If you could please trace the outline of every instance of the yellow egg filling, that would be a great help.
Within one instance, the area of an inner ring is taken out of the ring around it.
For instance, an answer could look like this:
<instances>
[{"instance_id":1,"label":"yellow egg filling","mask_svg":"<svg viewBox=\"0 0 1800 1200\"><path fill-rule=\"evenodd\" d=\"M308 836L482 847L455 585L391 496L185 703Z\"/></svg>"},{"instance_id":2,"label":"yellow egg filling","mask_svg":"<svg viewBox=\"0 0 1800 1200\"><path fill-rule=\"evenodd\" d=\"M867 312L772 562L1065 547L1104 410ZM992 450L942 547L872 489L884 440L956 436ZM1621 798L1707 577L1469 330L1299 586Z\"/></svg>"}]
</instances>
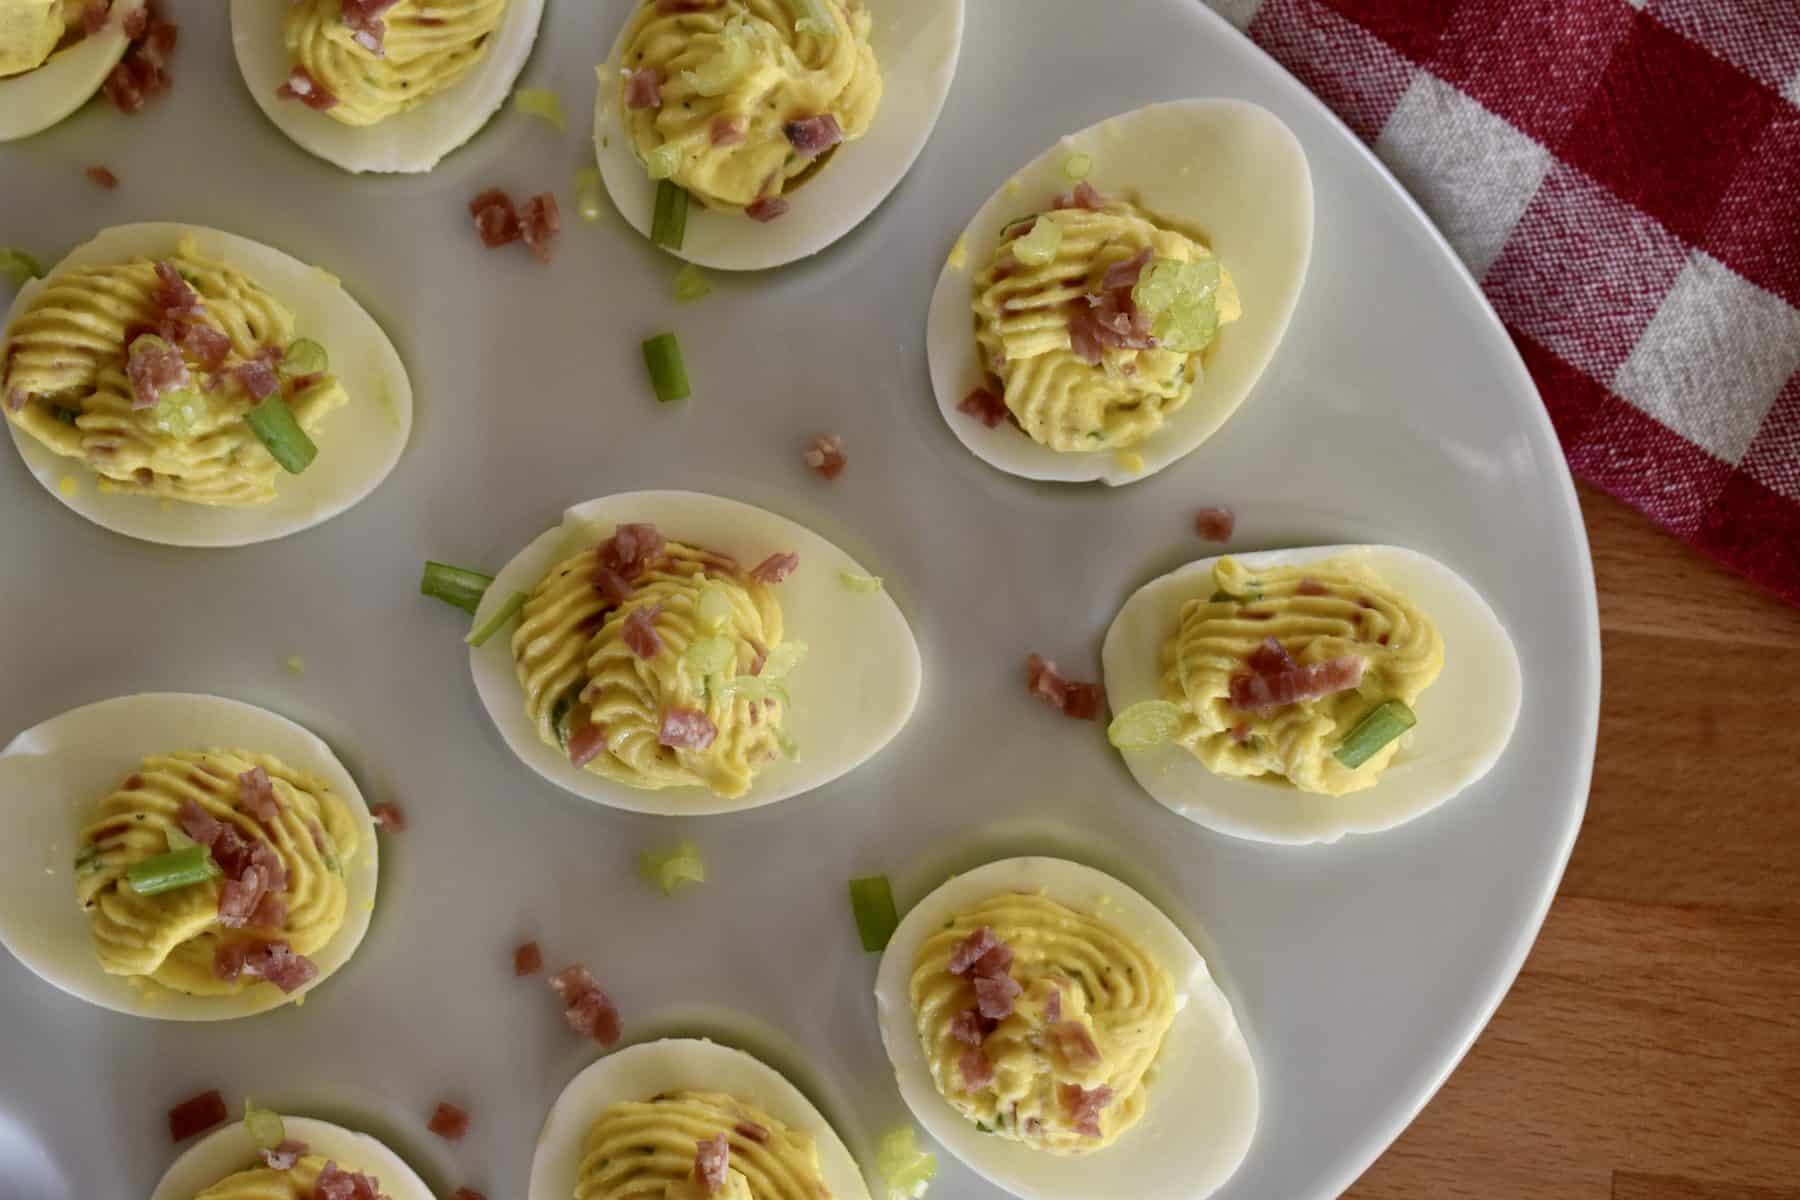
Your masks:
<instances>
[{"instance_id":1,"label":"yellow egg filling","mask_svg":"<svg viewBox=\"0 0 1800 1200\"><path fill-rule=\"evenodd\" d=\"M295 955L311 955L327 944L342 926L348 902L343 867L358 852L358 834L349 806L321 779L289 767L274 757L240 749L151 755L107 797L81 835L75 867L76 898L88 918L95 949L103 970L193 996L234 995L260 982L250 975L222 979L215 971L216 954L223 944L285 942ZM221 881L217 878L145 896L132 889L128 875L134 865L162 856L190 842L182 831L181 813L187 800L250 844L267 846L278 857L287 879L280 898L285 914L280 927L227 928L220 921ZM268 775L279 811L273 821L263 822L240 808L240 776L260 766Z\"/></svg>"},{"instance_id":2,"label":"yellow egg filling","mask_svg":"<svg viewBox=\"0 0 1800 1200\"><path fill-rule=\"evenodd\" d=\"M654 107L631 107L628 80L602 80L602 87L617 87L625 126L636 153L655 178L670 178L711 208L740 209L791 190L833 151L812 158L798 150L788 134L790 123L825 116L833 117L845 143L862 137L870 127L882 96L882 79L869 39L871 16L863 0L821 0L816 7L830 18L830 29L817 29L786 0L714 0L695 10L645 0L623 37L622 71L655 73L660 102Z\"/></svg>"},{"instance_id":3,"label":"yellow egg filling","mask_svg":"<svg viewBox=\"0 0 1800 1200\"><path fill-rule=\"evenodd\" d=\"M703 1200L710 1195L710 1200L829 1200L831 1194L822 1176L816 1144L810 1136L791 1129L756 1106L722 1093L677 1090L643 1102L618 1103L601 1113L584 1138L574 1200ZM729 1168L725 1190L709 1193L697 1186L694 1175L698 1144L721 1134L727 1136Z\"/></svg>"},{"instance_id":4,"label":"yellow egg filling","mask_svg":"<svg viewBox=\"0 0 1800 1200\"><path fill-rule=\"evenodd\" d=\"M379 16L386 28L376 51L357 39L358 31L344 21L340 0L292 0L286 11L284 37L292 64L303 69L338 102L322 111L329 117L352 126L369 126L405 111L460 81L485 55L490 38L504 15L507 0L401 0Z\"/></svg>"},{"instance_id":5,"label":"yellow egg filling","mask_svg":"<svg viewBox=\"0 0 1800 1200\"><path fill-rule=\"evenodd\" d=\"M1124 933L1096 916L1080 913L1039 894L1002 893L961 914L924 941L915 958L909 993L917 1031L936 1088L959 1113L984 1131L1056 1154L1083 1154L1109 1146L1143 1116L1148 1103L1147 1082L1177 1010L1173 984L1166 970ZM972 973L954 974L949 969L958 950L971 935L986 927L1013 954L1007 973L1019 988L1010 1014L988 1026L976 1046L969 1024L980 1009ZM967 1060L978 1054L992 1078L973 1085ZM1082 1095L1096 1105L1088 1127L1082 1128Z\"/></svg>"},{"instance_id":6,"label":"yellow egg filling","mask_svg":"<svg viewBox=\"0 0 1800 1200\"><path fill-rule=\"evenodd\" d=\"M1211 594L1184 603L1178 626L1163 649L1163 694L1182 711L1177 740L1216 775L1281 779L1305 791L1337 796L1373 786L1403 743L1395 737L1356 767L1347 767L1336 755L1345 739L1376 706L1393 699L1410 707L1437 677L1445 661L1442 638L1429 618L1389 585L1359 556L1348 555L1319 562L1251 571L1235 558L1222 558L1214 569ZM1360 683L1349 689L1260 712L1234 707L1231 696L1232 679L1244 674L1251 656L1271 637L1302 667L1353 655L1365 660Z\"/></svg>"},{"instance_id":7,"label":"yellow egg filling","mask_svg":"<svg viewBox=\"0 0 1800 1200\"><path fill-rule=\"evenodd\" d=\"M294 315L283 303L237 269L203 257L185 242L174 255L52 274L8 331L0 357L0 397L9 420L55 453L80 461L121 488L175 500L225 507L248 507L273 501L281 469L244 418L259 403L233 372L253 360L275 360L295 341ZM185 347L181 354L190 381L153 408L135 408L126 338L158 324L159 261L172 267L199 298L200 311L181 320L230 341L223 361L209 367ZM348 397L338 379L327 372L284 386L285 399L300 427L311 435Z\"/></svg>"},{"instance_id":8,"label":"yellow egg filling","mask_svg":"<svg viewBox=\"0 0 1800 1200\"><path fill-rule=\"evenodd\" d=\"M198 1193L193 1200L315 1200L317 1181L328 1160L322 1155L309 1154L298 1159L293 1167L283 1170L260 1167L237 1172ZM339 1169L346 1172L359 1170L354 1164L334 1159Z\"/></svg>"},{"instance_id":9,"label":"yellow egg filling","mask_svg":"<svg viewBox=\"0 0 1800 1200\"><path fill-rule=\"evenodd\" d=\"M84 34L83 13L87 0L0 0L0 78L22 74L41 66L59 50L81 39Z\"/></svg>"},{"instance_id":10,"label":"yellow egg filling","mask_svg":"<svg viewBox=\"0 0 1800 1200\"><path fill-rule=\"evenodd\" d=\"M1035 441L1059 453L1127 449L1159 431L1169 416L1188 402L1201 375L1208 342L1191 350L1164 346L1098 346L1096 363L1079 354L1071 323L1109 312L1098 305L1114 288L1107 285L1108 271L1147 255L1151 265L1217 263L1201 239L1173 230L1130 202L1113 199L1094 209L1075 207L1052 210L1008 227L988 264L975 276L973 300L975 334L985 370L998 379L1005 404L1018 427ZM1218 328L1240 319L1242 308L1234 281L1221 266L1210 310Z\"/></svg>"}]
</instances>

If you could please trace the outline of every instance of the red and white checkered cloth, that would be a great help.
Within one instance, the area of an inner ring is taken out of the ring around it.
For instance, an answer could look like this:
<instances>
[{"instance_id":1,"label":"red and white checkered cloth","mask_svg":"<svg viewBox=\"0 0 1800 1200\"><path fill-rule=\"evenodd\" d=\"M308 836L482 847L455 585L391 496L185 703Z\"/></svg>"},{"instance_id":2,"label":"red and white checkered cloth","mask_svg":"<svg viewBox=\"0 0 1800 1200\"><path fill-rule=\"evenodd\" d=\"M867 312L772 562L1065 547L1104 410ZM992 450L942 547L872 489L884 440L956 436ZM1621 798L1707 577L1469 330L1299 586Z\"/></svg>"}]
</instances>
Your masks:
<instances>
[{"instance_id":1,"label":"red and white checkered cloth","mask_svg":"<svg viewBox=\"0 0 1800 1200\"><path fill-rule=\"evenodd\" d=\"M1800 0L1207 0L1334 109L1413 192L1482 285L1534 377L1576 475L1621 498L1701 550L1793 603L1800 603Z\"/></svg>"}]
</instances>

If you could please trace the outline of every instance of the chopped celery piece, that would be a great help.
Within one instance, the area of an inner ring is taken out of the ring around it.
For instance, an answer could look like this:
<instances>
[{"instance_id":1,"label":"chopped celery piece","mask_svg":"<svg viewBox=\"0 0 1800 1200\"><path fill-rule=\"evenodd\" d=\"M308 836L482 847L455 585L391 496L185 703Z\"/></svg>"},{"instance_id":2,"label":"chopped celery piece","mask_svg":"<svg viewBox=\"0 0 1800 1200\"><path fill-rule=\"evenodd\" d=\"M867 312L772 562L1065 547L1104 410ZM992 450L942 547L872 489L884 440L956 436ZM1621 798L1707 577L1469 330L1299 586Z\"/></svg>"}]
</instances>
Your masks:
<instances>
[{"instance_id":1,"label":"chopped celery piece","mask_svg":"<svg viewBox=\"0 0 1800 1200\"><path fill-rule=\"evenodd\" d=\"M286 1140L285 1126L281 1116L273 1111L257 1107L253 1102L246 1101L244 1124L255 1145L260 1149L273 1149Z\"/></svg>"},{"instance_id":2,"label":"chopped celery piece","mask_svg":"<svg viewBox=\"0 0 1800 1200\"><path fill-rule=\"evenodd\" d=\"M1070 180L1079 181L1087 178L1092 168L1092 157L1084 152L1073 153L1064 161L1064 173Z\"/></svg>"},{"instance_id":3,"label":"chopped celery piece","mask_svg":"<svg viewBox=\"0 0 1800 1200\"><path fill-rule=\"evenodd\" d=\"M680 143L666 142L650 151L646 158L646 166L650 179L660 181L667 181L675 175L685 160L685 153ZM661 195L659 189L658 206L660 211Z\"/></svg>"},{"instance_id":4,"label":"chopped celery piece","mask_svg":"<svg viewBox=\"0 0 1800 1200\"><path fill-rule=\"evenodd\" d=\"M721 585L712 583L704 586L698 596L695 606L696 616L703 628L714 633L724 628L731 618L733 609L730 593Z\"/></svg>"},{"instance_id":5,"label":"chopped celery piece","mask_svg":"<svg viewBox=\"0 0 1800 1200\"><path fill-rule=\"evenodd\" d=\"M313 339L299 338L288 345L278 366L278 374L290 379L322 374L329 370L329 357L323 345Z\"/></svg>"},{"instance_id":6,"label":"chopped celery piece","mask_svg":"<svg viewBox=\"0 0 1800 1200\"><path fill-rule=\"evenodd\" d=\"M775 647L767 656L760 677L772 683L785 678L803 659L807 650L806 643L787 641Z\"/></svg>"},{"instance_id":7,"label":"chopped celery piece","mask_svg":"<svg viewBox=\"0 0 1800 1200\"><path fill-rule=\"evenodd\" d=\"M705 866L694 843L684 840L668 853L643 852L639 859L640 872L647 881L659 887L665 895L670 895L683 883L704 883L707 877Z\"/></svg>"},{"instance_id":8,"label":"chopped celery piece","mask_svg":"<svg viewBox=\"0 0 1800 1200\"><path fill-rule=\"evenodd\" d=\"M686 264L674 276L672 288L675 299L683 303L694 301L708 295L712 289L710 282L699 268L691 264Z\"/></svg>"},{"instance_id":9,"label":"chopped celery piece","mask_svg":"<svg viewBox=\"0 0 1800 1200\"><path fill-rule=\"evenodd\" d=\"M139 895L153 895L202 883L220 874L218 866L212 862L207 848L196 844L133 864L126 872L126 880L131 889Z\"/></svg>"},{"instance_id":10,"label":"chopped celery piece","mask_svg":"<svg viewBox=\"0 0 1800 1200\"><path fill-rule=\"evenodd\" d=\"M692 394L681 349L674 333L663 333L642 343L642 353L657 399L665 403L687 398Z\"/></svg>"},{"instance_id":11,"label":"chopped celery piece","mask_svg":"<svg viewBox=\"0 0 1800 1200\"><path fill-rule=\"evenodd\" d=\"M756 703L773 699L787 705L789 695L779 681L769 680L759 676L739 675L720 683L720 690L725 694L750 703Z\"/></svg>"},{"instance_id":12,"label":"chopped celery piece","mask_svg":"<svg viewBox=\"0 0 1800 1200\"><path fill-rule=\"evenodd\" d=\"M166 840L170 851L177 851L198 845L196 841L177 826L172 826L165 832Z\"/></svg>"},{"instance_id":13,"label":"chopped celery piece","mask_svg":"<svg viewBox=\"0 0 1800 1200\"><path fill-rule=\"evenodd\" d=\"M656 192L651 233L652 243L670 250L679 250L684 242L689 200L687 191L666 178L661 179Z\"/></svg>"},{"instance_id":14,"label":"chopped celery piece","mask_svg":"<svg viewBox=\"0 0 1800 1200\"><path fill-rule=\"evenodd\" d=\"M801 33L811 33L822 38L835 37L837 24L825 0L786 0L788 9L795 17L795 31Z\"/></svg>"},{"instance_id":15,"label":"chopped celery piece","mask_svg":"<svg viewBox=\"0 0 1800 1200\"><path fill-rule=\"evenodd\" d=\"M800 755L798 745L786 730L778 729L776 733L779 748L786 759L791 762L799 760Z\"/></svg>"},{"instance_id":16,"label":"chopped celery piece","mask_svg":"<svg viewBox=\"0 0 1800 1200\"><path fill-rule=\"evenodd\" d=\"M898 925L899 920L889 881L885 875L850 880L848 885L854 917L862 947L867 953L884 950Z\"/></svg>"},{"instance_id":17,"label":"chopped celery piece","mask_svg":"<svg viewBox=\"0 0 1800 1200\"><path fill-rule=\"evenodd\" d=\"M9 248L0 248L0 277L4 277L15 287L21 287L32 278L41 277L43 269L34 257L20 250Z\"/></svg>"},{"instance_id":18,"label":"chopped celery piece","mask_svg":"<svg viewBox=\"0 0 1800 1200\"><path fill-rule=\"evenodd\" d=\"M493 577L438 562L426 561L420 585L421 594L437 598L472 614L476 612L482 598Z\"/></svg>"},{"instance_id":19,"label":"chopped celery piece","mask_svg":"<svg viewBox=\"0 0 1800 1200\"><path fill-rule=\"evenodd\" d=\"M560 131L567 131L567 121L557 93L550 89L538 88L520 88L515 92L514 101L515 108L522 113L543 119Z\"/></svg>"},{"instance_id":20,"label":"chopped celery piece","mask_svg":"<svg viewBox=\"0 0 1800 1200\"><path fill-rule=\"evenodd\" d=\"M150 413L152 423L158 430L178 439L184 439L190 436L201 414L204 401L198 390L191 387L181 387L163 393Z\"/></svg>"},{"instance_id":21,"label":"chopped celery piece","mask_svg":"<svg viewBox=\"0 0 1800 1200\"><path fill-rule=\"evenodd\" d=\"M575 173L575 191L578 213L584 221L594 222L599 220L602 212L601 203L602 183L599 171L594 168L584 168Z\"/></svg>"},{"instance_id":22,"label":"chopped celery piece","mask_svg":"<svg viewBox=\"0 0 1800 1200\"><path fill-rule=\"evenodd\" d=\"M750 27L741 15L732 17L725 26L720 37L718 49L695 69L682 70L682 78L699 95L710 98L722 95L748 71L752 59Z\"/></svg>"},{"instance_id":23,"label":"chopped celery piece","mask_svg":"<svg viewBox=\"0 0 1800 1200\"><path fill-rule=\"evenodd\" d=\"M1344 766L1351 769L1360 767L1378 752L1415 725L1417 717L1405 703L1391 698L1376 706L1361 718L1339 745L1334 756Z\"/></svg>"},{"instance_id":24,"label":"chopped celery piece","mask_svg":"<svg viewBox=\"0 0 1800 1200\"><path fill-rule=\"evenodd\" d=\"M280 393L273 392L247 414L244 419L280 466L290 474L300 474L313 462L317 455L317 446L300 426Z\"/></svg>"},{"instance_id":25,"label":"chopped celery piece","mask_svg":"<svg viewBox=\"0 0 1800 1200\"><path fill-rule=\"evenodd\" d=\"M1141 311L1152 318L1153 333L1164 348L1184 353L1199 352L1212 340L1218 330L1217 291L1223 277L1217 259L1209 257L1196 262L1181 262L1169 259L1154 259L1143 271L1133 289L1133 300Z\"/></svg>"},{"instance_id":26,"label":"chopped celery piece","mask_svg":"<svg viewBox=\"0 0 1800 1200\"><path fill-rule=\"evenodd\" d=\"M845 587L854 592L867 593L881 591L883 587L882 578L878 576L864 575L842 569L840 573L840 580Z\"/></svg>"},{"instance_id":27,"label":"chopped celery piece","mask_svg":"<svg viewBox=\"0 0 1800 1200\"><path fill-rule=\"evenodd\" d=\"M1166 311L1154 319L1152 331L1160 345L1167 349L1184 353L1194 353L1204 349L1215 337L1219 328L1216 301L1209 299L1192 306L1183 306Z\"/></svg>"},{"instance_id":28,"label":"chopped celery piece","mask_svg":"<svg viewBox=\"0 0 1800 1200\"><path fill-rule=\"evenodd\" d=\"M465 637L465 643L472 647L480 647L509 624L523 610L528 598L524 592L514 592L508 598L480 627L474 628Z\"/></svg>"},{"instance_id":29,"label":"chopped celery piece","mask_svg":"<svg viewBox=\"0 0 1800 1200\"><path fill-rule=\"evenodd\" d=\"M305 661L300 655L287 656L283 661L284 668L296 676L303 676L305 672Z\"/></svg>"},{"instance_id":30,"label":"chopped celery piece","mask_svg":"<svg viewBox=\"0 0 1800 1200\"><path fill-rule=\"evenodd\" d=\"M936 1156L919 1148L915 1130L910 1126L904 1126L887 1133L880 1142L875 1165L878 1173L886 1183L885 1200L917 1200L924 1195L937 1170Z\"/></svg>"},{"instance_id":31,"label":"chopped celery piece","mask_svg":"<svg viewBox=\"0 0 1800 1200\"><path fill-rule=\"evenodd\" d=\"M1181 709L1168 701L1150 700L1131 705L1117 715L1109 725L1107 733L1109 742L1117 748L1131 750L1152 748L1173 740L1181 725Z\"/></svg>"},{"instance_id":32,"label":"chopped celery piece","mask_svg":"<svg viewBox=\"0 0 1800 1200\"><path fill-rule=\"evenodd\" d=\"M695 641L688 646L679 659L679 666L693 678L703 679L723 673L733 666L736 656L735 646L731 640L718 636L709 636Z\"/></svg>"},{"instance_id":33,"label":"chopped celery piece","mask_svg":"<svg viewBox=\"0 0 1800 1200\"><path fill-rule=\"evenodd\" d=\"M1029 266L1040 266L1050 263L1055 257L1061 245L1063 234L1062 223L1045 213L1036 220L1029 232L1011 242L1012 255L1019 263Z\"/></svg>"}]
</instances>

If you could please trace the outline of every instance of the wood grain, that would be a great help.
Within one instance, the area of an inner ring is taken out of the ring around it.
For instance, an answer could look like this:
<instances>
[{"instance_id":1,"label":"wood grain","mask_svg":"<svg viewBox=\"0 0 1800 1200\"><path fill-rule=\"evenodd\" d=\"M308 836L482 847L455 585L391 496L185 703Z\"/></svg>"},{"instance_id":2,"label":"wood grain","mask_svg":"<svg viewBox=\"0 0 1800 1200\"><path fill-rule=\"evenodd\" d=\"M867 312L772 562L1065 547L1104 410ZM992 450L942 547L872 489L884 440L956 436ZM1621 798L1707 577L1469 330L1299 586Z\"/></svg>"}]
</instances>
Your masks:
<instances>
[{"instance_id":1,"label":"wood grain","mask_svg":"<svg viewBox=\"0 0 1800 1200\"><path fill-rule=\"evenodd\" d=\"M1418 1120L1347 1194L1357 1200L1459 1200L1800 1200L1800 614L1725 573L1608 497L1581 489L1599 587L1604 667L1598 755L1587 817L1557 901L1517 983L1468 1057Z\"/></svg>"}]
</instances>

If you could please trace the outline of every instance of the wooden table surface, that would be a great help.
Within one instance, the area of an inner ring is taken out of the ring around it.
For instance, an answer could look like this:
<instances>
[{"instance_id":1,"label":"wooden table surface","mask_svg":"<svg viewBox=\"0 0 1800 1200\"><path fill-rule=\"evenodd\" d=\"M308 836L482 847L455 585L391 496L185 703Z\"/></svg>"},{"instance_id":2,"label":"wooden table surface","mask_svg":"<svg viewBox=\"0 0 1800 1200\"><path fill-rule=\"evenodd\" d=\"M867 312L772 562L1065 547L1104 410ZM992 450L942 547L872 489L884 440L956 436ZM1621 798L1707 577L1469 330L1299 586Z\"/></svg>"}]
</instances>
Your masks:
<instances>
[{"instance_id":1,"label":"wooden table surface","mask_svg":"<svg viewBox=\"0 0 1800 1200\"><path fill-rule=\"evenodd\" d=\"M1415 1123L1346 1195L1355 1200L1476 1197L1491 1200L1800 1200L1800 614L1715 566L1617 502L1581 488L1598 583L1604 666L1597 760L1586 819L1556 901L1520 976L1483 1036Z\"/></svg>"}]
</instances>

